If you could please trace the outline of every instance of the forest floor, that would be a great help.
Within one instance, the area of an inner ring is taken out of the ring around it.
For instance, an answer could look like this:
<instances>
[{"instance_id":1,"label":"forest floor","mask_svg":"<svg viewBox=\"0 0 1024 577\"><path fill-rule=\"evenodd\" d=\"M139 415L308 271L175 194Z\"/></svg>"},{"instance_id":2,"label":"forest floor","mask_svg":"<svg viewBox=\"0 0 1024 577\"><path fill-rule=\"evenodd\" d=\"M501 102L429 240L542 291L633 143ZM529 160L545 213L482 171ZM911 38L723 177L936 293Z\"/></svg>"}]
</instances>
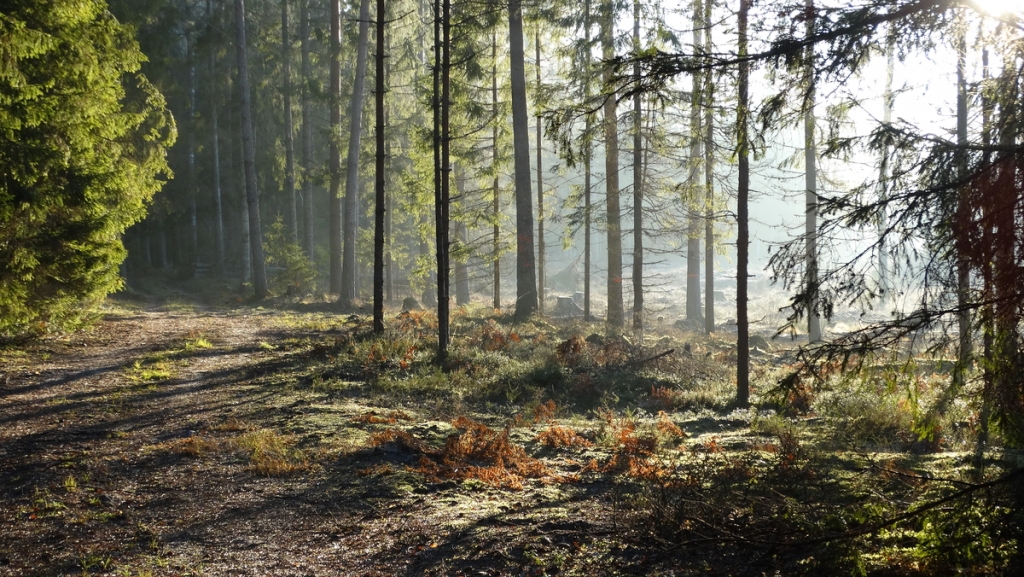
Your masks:
<instances>
[{"instance_id":1,"label":"forest floor","mask_svg":"<svg viewBox=\"0 0 1024 577\"><path fill-rule=\"evenodd\" d=\"M699 575L822 574L814 556L838 564L850 552L799 540L831 526L828 515L865 500L851 491L816 502L813 512L789 496L776 502L766 493L717 521L714 495L696 509L682 507L695 487L717 486L726 498L759 477L779 486L800 485L809 496L842 475L858 479L858 491L871 491L867 477L890 487L873 512L880 519L892 513L886 503L908 503L935 487L917 478L923 466L948 472L964 467L965 455L909 444L888 451L810 456L799 440L816 421L812 416L799 430L779 419L752 427L750 414L733 410L657 411L671 392L641 380L632 390L644 402L632 407L622 400L571 411L544 397L555 390L535 374L529 395L507 376L490 385L489 401L439 392L451 382L435 382L440 372L408 368L427 354L370 340L366 318L315 311L119 302L94 327L72 334L0 347L0 576L67 575L288 575ZM919 560L877 543L867 567L888 567L884 574L918 574ZM486 349L484 358L521 337L488 321L469 342ZM604 383L577 374L564 388L575 394L591 394ZM650 528L651 518L677 523L682 542ZM453 371L465 390L478 386L471 366ZM774 510L761 522L745 522L763 505ZM559 361L572 354L564 343L585 344L568 338L559 349ZM675 453L691 456L686 467L671 459ZM756 535L785 540L764 547ZM781 519L799 518L804 525L785 527ZM562 337L554 337L544 347L554 350ZM889 540L905 544L907 533ZM870 511L860 521L875 522Z\"/></svg>"}]
</instances>

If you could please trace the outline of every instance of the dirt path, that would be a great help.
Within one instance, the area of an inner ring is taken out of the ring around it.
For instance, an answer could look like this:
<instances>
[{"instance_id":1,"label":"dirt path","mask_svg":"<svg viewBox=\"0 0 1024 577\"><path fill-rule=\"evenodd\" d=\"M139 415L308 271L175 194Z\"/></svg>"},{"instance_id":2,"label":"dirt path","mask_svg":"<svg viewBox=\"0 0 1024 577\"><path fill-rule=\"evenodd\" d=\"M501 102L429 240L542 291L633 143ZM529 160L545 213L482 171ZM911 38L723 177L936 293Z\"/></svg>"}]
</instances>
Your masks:
<instances>
[{"instance_id":1,"label":"dirt path","mask_svg":"<svg viewBox=\"0 0 1024 577\"><path fill-rule=\"evenodd\" d=\"M352 419L373 409L358 399L328 399L303 388L302 357L309 349L310 329L272 312L153 311L112 314L91 331L0 352L0 575L488 575L657 573L658 555L633 547L616 523L614 492L608 484L533 485L518 493L456 482L429 484L413 473L374 475L371 467L387 465L398 471L414 457L394 449L366 449L365 439L375 427Z\"/></svg>"}]
</instances>

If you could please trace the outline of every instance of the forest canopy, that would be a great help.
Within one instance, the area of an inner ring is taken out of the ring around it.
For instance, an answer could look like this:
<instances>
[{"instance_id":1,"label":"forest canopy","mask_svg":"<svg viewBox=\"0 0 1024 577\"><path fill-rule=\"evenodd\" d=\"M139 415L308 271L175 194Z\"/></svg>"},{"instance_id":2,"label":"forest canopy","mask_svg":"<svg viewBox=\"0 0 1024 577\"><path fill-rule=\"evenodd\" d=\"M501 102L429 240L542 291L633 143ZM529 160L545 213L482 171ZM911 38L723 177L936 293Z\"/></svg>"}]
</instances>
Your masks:
<instances>
[{"instance_id":1,"label":"forest canopy","mask_svg":"<svg viewBox=\"0 0 1024 577\"><path fill-rule=\"evenodd\" d=\"M13 334L71 326L81 321L89 306L122 285L118 269L126 254L120 238L127 227L144 217L147 203L170 175L164 152L175 140L175 127L161 94L138 72L145 59L136 42L133 29L116 21L102 0L72 1L12 0L0 12L0 262L0 334Z\"/></svg>"}]
</instances>

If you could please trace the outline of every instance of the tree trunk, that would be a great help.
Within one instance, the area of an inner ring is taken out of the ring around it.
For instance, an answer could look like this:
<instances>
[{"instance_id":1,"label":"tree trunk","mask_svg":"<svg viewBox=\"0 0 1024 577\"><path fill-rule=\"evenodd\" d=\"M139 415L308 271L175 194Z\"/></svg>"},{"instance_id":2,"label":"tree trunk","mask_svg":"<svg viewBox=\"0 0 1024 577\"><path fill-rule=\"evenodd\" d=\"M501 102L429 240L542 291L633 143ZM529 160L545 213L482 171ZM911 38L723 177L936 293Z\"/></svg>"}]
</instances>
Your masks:
<instances>
[{"instance_id":1,"label":"tree trunk","mask_svg":"<svg viewBox=\"0 0 1024 577\"><path fill-rule=\"evenodd\" d=\"M290 72L290 66L291 46L289 34L289 27L288 0L281 0L282 56L282 65L283 87L282 91L285 151L285 192L287 207L286 215L288 231L292 241L297 244L299 240L297 211L296 207L297 202L295 179L293 125L292 112L292 92Z\"/></svg>"},{"instance_id":2,"label":"tree trunk","mask_svg":"<svg viewBox=\"0 0 1024 577\"><path fill-rule=\"evenodd\" d=\"M449 295L450 253L449 246L451 164L450 157L450 124L449 111L451 95L450 88L451 7L450 0L440 0L440 11L435 22L435 58L440 53L440 63L435 59L435 70L440 70L440 99L435 101L439 106L435 113L438 123L435 127L435 146L439 148L439 162L435 168L435 181L439 186L435 189L437 277L438 345L437 361L443 363L447 358L450 341L449 327L450 305ZM438 23L440 27L440 39L436 36ZM435 90L437 80L435 75Z\"/></svg>"},{"instance_id":3,"label":"tree trunk","mask_svg":"<svg viewBox=\"0 0 1024 577\"><path fill-rule=\"evenodd\" d=\"M583 191L584 201L584 271L583 275L584 289L584 320L589 323L592 319L591 306L592 239L591 234L591 216L592 200L591 196L592 142L592 118L589 113L585 119L585 130L583 148L584 178L584 187ZM584 29L584 57L583 94L584 102L589 102L591 96L590 91L591 49L590 28L591 0L585 0Z\"/></svg>"},{"instance_id":4,"label":"tree trunk","mask_svg":"<svg viewBox=\"0 0 1024 577\"><path fill-rule=\"evenodd\" d=\"M804 117L805 127L805 194L806 212L805 217L806 279L808 326L808 338L810 343L820 342L822 338L818 309L818 281L817 228L817 208L818 204L816 158L815 125L815 80L813 76L814 50L813 44L806 47L807 55L807 62L805 70L805 78L808 94ZM807 36L813 36L815 27L815 10L813 0L806 0L807 19L806 24Z\"/></svg>"},{"instance_id":5,"label":"tree trunk","mask_svg":"<svg viewBox=\"0 0 1024 577\"><path fill-rule=\"evenodd\" d=\"M704 209L705 239L705 332L710 335L715 328L714 271L714 166L715 155L714 132L714 75L712 69L704 72L704 88L701 95L705 114L704 127L705 191ZM712 0L704 0L704 55L710 55L713 49L711 32L712 14Z\"/></svg>"},{"instance_id":6,"label":"tree trunk","mask_svg":"<svg viewBox=\"0 0 1024 577\"><path fill-rule=\"evenodd\" d=\"M538 310L537 285L533 238L534 228L532 208L530 155L523 32L522 0L510 0L509 11L510 66L511 72L511 98L512 102L517 244L517 296L514 317L521 322Z\"/></svg>"},{"instance_id":7,"label":"tree trunk","mask_svg":"<svg viewBox=\"0 0 1024 577\"><path fill-rule=\"evenodd\" d=\"M301 0L302 4L300 18L302 85L301 93L302 121L302 183L303 233L302 244L304 251L312 263L314 259L313 242L314 237L313 174L314 153L313 148L313 124L312 99L308 85L312 75L312 69L310 57L310 30L309 3L313 0Z\"/></svg>"},{"instance_id":8,"label":"tree trunk","mask_svg":"<svg viewBox=\"0 0 1024 577\"><path fill-rule=\"evenodd\" d=\"M700 72L693 72L691 79L690 128L690 147L689 170L687 178L687 189L689 193L686 202L688 218L687 235L687 272L686 295L686 318L693 323L702 321L703 312L701 303L700 270L700 213L698 209L698 198L697 194L701 163L701 98L700 93L702 85ZM700 0L693 0L693 45L695 52L703 45L701 33L702 29L701 19L703 15Z\"/></svg>"},{"instance_id":9,"label":"tree trunk","mask_svg":"<svg viewBox=\"0 0 1024 577\"><path fill-rule=\"evenodd\" d=\"M492 186L492 216L493 220L492 243L493 289L493 308L497 310L501 309L501 295L500 284L501 280L500 265L500 247L499 224L500 218L499 189L499 176L495 168ZM498 165L498 116L497 45L496 33L492 33L492 110L494 116L492 130L492 168Z\"/></svg>"},{"instance_id":10,"label":"tree trunk","mask_svg":"<svg viewBox=\"0 0 1024 577\"><path fill-rule=\"evenodd\" d=\"M890 278L889 255L884 234L888 224L886 203L888 196L887 190L889 175L888 165L889 147L885 144L882 151L879 170L879 200L881 207L878 222L879 244L879 287L881 295L880 300L883 306L888 302L892 290ZM883 123L887 125L891 124L894 99L892 89L894 70L896 30L891 23L887 36L887 65L883 98Z\"/></svg>"},{"instance_id":11,"label":"tree trunk","mask_svg":"<svg viewBox=\"0 0 1024 577\"><path fill-rule=\"evenodd\" d=\"M638 92L633 99L633 255L632 279L634 296L633 307L633 329L642 335L644 298L643 285L643 153L641 129L642 125L642 109L641 96ZM640 50L640 0L633 0L634 25L633 30L633 49L638 54ZM634 67L634 81L640 83L640 67L637 63Z\"/></svg>"},{"instance_id":12,"label":"tree trunk","mask_svg":"<svg viewBox=\"0 0 1024 577\"><path fill-rule=\"evenodd\" d=\"M385 89L384 76L385 50L384 42L385 30L385 0L376 0L376 40L375 73L375 144L376 150L375 169L374 260L373 304L373 331L378 334L384 331L384 316L383 312L384 294L385 207L385 121L384 98Z\"/></svg>"},{"instance_id":13,"label":"tree trunk","mask_svg":"<svg viewBox=\"0 0 1024 577\"><path fill-rule=\"evenodd\" d=\"M616 335L621 331L623 324L622 265L620 197L618 168L618 146L617 103L614 95L608 95L604 104L604 122L606 157L606 196L608 268L607 291L608 304L607 317L607 330L610 335ZM603 7L602 40L603 57L606 62L611 60L615 55L614 40L614 3L610 0L606 0ZM606 84L610 84L612 76L612 69L606 65L603 72L603 78Z\"/></svg>"},{"instance_id":14,"label":"tree trunk","mask_svg":"<svg viewBox=\"0 0 1024 577\"><path fill-rule=\"evenodd\" d=\"M966 71L966 19L961 8L960 15L960 24L956 40L957 62L957 133L958 159L957 174L960 185L956 209L956 223L964 226L971 220L970 193L970 185L966 183L968 176L967 94ZM959 338L958 359L953 374L953 387L961 387L965 384L967 369L973 355L972 322L970 311L968 307L970 284L970 271L967 256L967 239L964 234L959 234L960 246L956 246L958 325Z\"/></svg>"},{"instance_id":15,"label":"tree trunk","mask_svg":"<svg viewBox=\"0 0 1024 577\"><path fill-rule=\"evenodd\" d=\"M211 46L209 54L210 90L211 138L215 218L216 264L215 268L216 274L220 275L225 264L225 242L221 178L218 111L219 103L219 91L217 90L216 55L215 49ZM213 19L212 0L207 0L206 5L208 32L213 37Z\"/></svg>"},{"instance_id":16,"label":"tree trunk","mask_svg":"<svg viewBox=\"0 0 1024 577\"><path fill-rule=\"evenodd\" d=\"M742 408L749 406L749 333L747 303L748 257L749 232L748 223L749 173L749 149L748 128L749 106L748 88L749 78L749 63L744 59L747 55L747 24L750 0L740 0L738 19L738 54L740 61L739 65L737 119L738 190L737 207L738 234L737 245L737 405Z\"/></svg>"},{"instance_id":17,"label":"tree trunk","mask_svg":"<svg viewBox=\"0 0 1024 577\"><path fill-rule=\"evenodd\" d=\"M235 0L236 24L236 44L241 102L240 110L241 116L247 206L248 210L248 225L253 272L253 286L256 299L262 299L269 295L262 241L255 164L255 154L247 60L244 0Z\"/></svg>"},{"instance_id":18,"label":"tree trunk","mask_svg":"<svg viewBox=\"0 0 1024 577\"><path fill-rule=\"evenodd\" d=\"M538 311L539 315L544 315L545 281L545 268L544 203L541 112L539 108L542 87L541 82L541 51L540 26L538 26L535 38L537 95L536 99L536 116L537 176L538 190L537 194L538 204L537 212L538 238L537 274L538 286Z\"/></svg>"},{"instance_id":19,"label":"tree trunk","mask_svg":"<svg viewBox=\"0 0 1024 577\"><path fill-rule=\"evenodd\" d=\"M458 257L453 264L455 279L455 294L456 304L460 306L469 305L470 299L469 272L467 262L467 227L464 221L456 221L454 225L455 241L458 249L457 253ZM465 171L460 169L456 169L455 178L457 198L466 198Z\"/></svg>"},{"instance_id":20,"label":"tree trunk","mask_svg":"<svg viewBox=\"0 0 1024 577\"><path fill-rule=\"evenodd\" d=\"M348 110L350 128L347 158L345 196L342 276L339 302L346 308L352 307L357 296L356 272L356 249L358 226L359 164L362 121L363 98L368 57L370 0L360 0L359 31L355 75L353 89Z\"/></svg>"},{"instance_id":21,"label":"tree trunk","mask_svg":"<svg viewBox=\"0 0 1024 577\"><path fill-rule=\"evenodd\" d=\"M196 140L196 91L196 72L194 60L194 45L186 33L187 66L188 116L186 121L187 141L188 148L187 155L187 182L189 199L188 203L188 249L187 254L188 276L192 276L196 270L199 259L198 255L197 184L195 161L197 144Z\"/></svg>"},{"instance_id":22,"label":"tree trunk","mask_svg":"<svg viewBox=\"0 0 1024 577\"><path fill-rule=\"evenodd\" d=\"M338 141L341 135L340 85L340 62L341 40L340 24L341 15L340 0L330 0L331 5L330 62L330 91L328 99L330 110L329 165L330 176L329 207L329 246L330 292L339 295L342 291L342 201L340 194L341 169Z\"/></svg>"},{"instance_id":23,"label":"tree trunk","mask_svg":"<svg viewBox=\"0 0 1024 577\"><path fill-rule=\"evenodd\" d=\"M384 283L385 299L388 304L394 302L394 266L392 252L393 240L392 227L393 201L387 176L390 172L391 146L391 140L385 132L384 148L384 187L385 191L384 236ZM384 93L389 92L390 80L390 35L384 35L385 46L384 51L385 57L383 62L384 70ZM384 120L384 130L386 131L390 121L390 111L385 104L383 108Z\"/></svg>"}]
</instances>

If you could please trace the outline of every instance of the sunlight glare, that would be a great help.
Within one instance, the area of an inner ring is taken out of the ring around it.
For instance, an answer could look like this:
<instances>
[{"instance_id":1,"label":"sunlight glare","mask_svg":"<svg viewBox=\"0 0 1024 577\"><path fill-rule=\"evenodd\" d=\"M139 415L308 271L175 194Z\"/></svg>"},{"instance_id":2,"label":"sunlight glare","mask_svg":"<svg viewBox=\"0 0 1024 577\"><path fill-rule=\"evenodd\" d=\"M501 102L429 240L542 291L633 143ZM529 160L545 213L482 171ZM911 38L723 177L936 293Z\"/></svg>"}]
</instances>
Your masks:
<instances>
[{"instance_id":1,"label":"sunlight glare","mask_svg":"<svg viewBox=\"0 0 1024 577\"><path fill-rule=\"evenodd\" d=\"M973 0L973 3L980 9L990 15L996 16L1003 15L1015 15L1019 17L1024 16L1024 0Z\"/></svg>"}]
</instances>

